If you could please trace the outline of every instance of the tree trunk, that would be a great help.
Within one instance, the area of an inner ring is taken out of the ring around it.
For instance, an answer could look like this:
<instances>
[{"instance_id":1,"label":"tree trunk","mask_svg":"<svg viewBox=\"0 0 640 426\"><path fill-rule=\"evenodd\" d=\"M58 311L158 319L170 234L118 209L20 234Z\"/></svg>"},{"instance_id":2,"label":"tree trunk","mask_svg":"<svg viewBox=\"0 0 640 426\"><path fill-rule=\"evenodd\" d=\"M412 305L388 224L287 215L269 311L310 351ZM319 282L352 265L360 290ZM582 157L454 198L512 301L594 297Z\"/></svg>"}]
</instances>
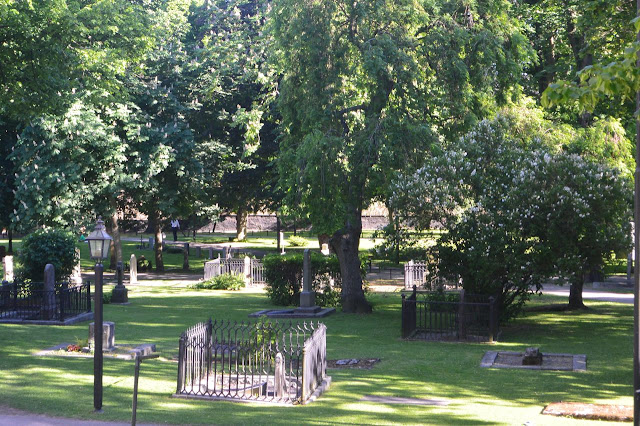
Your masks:
<instances>
[{"instance_id":1,"label":"tree trunk","mask_svg":"<svg viewBox=\"0 0 640 426\"><path fill-rule=\"evenodd\" d=\"M111 235L113 239L114 246L115 258L116 263L123 261L122 252L121 236L120 235L119 225L117 213L117 209L115 209L113 214L110 219L111 219L111 229L112 233ZM115 207L115 198L112 203L112 207Z\"/></svg>"},{"instance_id":2,"label":"tree trunk","mask_svg":"<svg viewBox=\"0 0 640 426\"><path fill-rule=\"evenodd\" d=\"M156 272L164 272L163 253L162 255L163 244L162 229L160 217L158 212L154 212L154 219L153 217L155 240L154 251L156 268Z\"/></svg>"},{"instance_id":3,"label":"tree trunk","mask_svg":"<svg viewBox=\"0 0 640 426\"><path fill-rule=\"evenodd\" d=\"M359 214L353 218L354 225L348 220L345 227L335 233L330 240L330 244L337 255L339 261L342 280L342 310L346 313L372 313L372 308L365 298L360 270L360 260L358 255L359 241L361 233L361 217Z\"/></svg>"},{"instance_id":4,"label":"tree trunk","mask_svg":"<svg viewBox=\"0 0 640 426\"><path fill-rule=\"evenodd\" d=\"M12 231L11 227L8 227L8 252L7 254L13 255L12 235Z\"/></svg>"},{"instance_id":5,"label":"tree trunk","mask_svg":"<svg viewBox=\"0 0 640 426\"><path fill-rule=\"evenodd\" d=\"M236 239L240 241L247 239L246 238L247 226L248 210L244 207L237 209L236 222Z\"/></svg>"},{"instance_id":6,"label":"tree trunk","mask_svg":"<svg viewBox=\"0 0 640 426\"><path fill-rule=\"evenodd\" d=\"M587 309L583 302L583 298L582 291L583 293L584 279L580 278L571 283L570 289L568 309L572 310L583 309Z\"/></svg>"}]
</instances>

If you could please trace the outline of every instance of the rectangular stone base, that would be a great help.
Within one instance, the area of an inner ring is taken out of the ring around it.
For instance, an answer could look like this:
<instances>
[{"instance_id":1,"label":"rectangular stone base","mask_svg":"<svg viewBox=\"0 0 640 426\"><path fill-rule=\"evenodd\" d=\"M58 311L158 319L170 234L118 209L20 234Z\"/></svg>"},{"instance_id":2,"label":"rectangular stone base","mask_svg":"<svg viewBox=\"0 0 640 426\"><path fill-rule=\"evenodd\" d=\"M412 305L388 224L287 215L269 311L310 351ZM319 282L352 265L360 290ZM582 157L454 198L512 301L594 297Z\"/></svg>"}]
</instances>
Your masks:
<instances>
[{"instance_id":1,"label":"rectangular stone base","mask_svg":"<svg viewBox=\"0 0 640 426\"><path fill-rule=\"evenodd\" d=\"M328 308L314 307L312 308L301 308L277 310L264 310L249 314L249 317L260 317L264 315L270 318L321 318L332 314L336 311L335 308ZM314 309L318 308L318 310Z\"/></svg>"}]
</instances>

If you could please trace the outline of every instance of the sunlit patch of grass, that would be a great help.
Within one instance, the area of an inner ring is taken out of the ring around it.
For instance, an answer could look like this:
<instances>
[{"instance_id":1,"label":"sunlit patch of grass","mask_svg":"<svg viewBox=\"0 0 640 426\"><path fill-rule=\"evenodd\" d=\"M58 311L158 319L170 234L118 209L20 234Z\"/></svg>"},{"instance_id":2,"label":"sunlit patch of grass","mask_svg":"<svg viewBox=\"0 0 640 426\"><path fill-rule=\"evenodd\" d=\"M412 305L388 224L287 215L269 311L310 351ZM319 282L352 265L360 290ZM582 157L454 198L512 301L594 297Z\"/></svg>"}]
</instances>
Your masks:
<instances>
[{"instance_id":1,"label":"sunlit patch of grass","mask_svg":"<svg viewBox=\"0 0 640 426\"><path fill-rule=\"evenodd\" d=\"M577 312L529 312L503 327L502 340L493 345L478 344L405 341L400 338L400 294L370 295L376 311L370 315L349 315L339 312L322 320L328 326L327 355L329 359L352 358L381 358L373 370L329 369L333 382L328 392L310 405L286 408L262 405L174 399L177 364L169 360L177 356L179 335L189 326L209 318L246 321L249 313L273 307L263 293L197 292L167 283L156 287L136 287L130 294L131 305L105 305L105 320L116 322L116 343L155 343L163 359L144 361L141 370L138 420L142 422L184 424L468 424L521 424L527 421L537 424L574 424L578 421L539 415L543 405L557 401L632 404L632 306L602 302L589 303L593 310ZM133 365L131 361L105 359L104 413L98 416L92 412L93 359L34 357L32 353L63 342L72 342L87 335L87 322L66 327L14 325L0 325L0 402L15 408L52 415L126 422L130 419ZM479 368L479 363L486 350L520 351L529 346L539 346L543 352L585 353L589 370L585 372L564 372L486 369ZM444 407L389 405L359 401L365 394L446 400L451 404ZM531 302L537 304L567 302L563 297L544 296Z\"/></svg>"}]
</instances>

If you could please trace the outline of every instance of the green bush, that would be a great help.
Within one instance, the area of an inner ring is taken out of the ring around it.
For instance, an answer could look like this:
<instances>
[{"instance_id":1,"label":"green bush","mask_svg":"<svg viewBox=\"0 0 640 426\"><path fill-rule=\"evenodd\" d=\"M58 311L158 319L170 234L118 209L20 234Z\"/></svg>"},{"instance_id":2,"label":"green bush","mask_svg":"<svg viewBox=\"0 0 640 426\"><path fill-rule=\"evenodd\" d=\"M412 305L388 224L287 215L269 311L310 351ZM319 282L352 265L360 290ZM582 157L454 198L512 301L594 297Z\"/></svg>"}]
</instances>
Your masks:
<instances>
[{"instance_id":1,"label":"green bush","mask_svg":"<svg viewBox=\"0 0 640 426\"><path fill-rule=\"evenodd\" d=\"M191 288L198 289L230 290L234 290L235 291L245 287L245 283L242 275L238 274L223 274L205 281L199 282L191 286Z\"/></svg>"},{"instance_id":2,"label":"green bush","mask_svg":"<svg viewBox=\"0 0 640 426\"><path fill-rule=\"evenodd\" d=\"M291 247L305 247L308 245L308 241L304 238L299 236L292 236L287 239L287 245Z\"/></svg>"},{"instance_id":3,"label":"green bush","mask_svg":"<svg viewBox=\"0 0 640 426\"><path fill-rule=\"evenodd\" d=\"M103 292L103 304L110 304L112 300L112 290L110 291Z\"/></svg>"},{"instance_id":4,"label":"green bush","mask_svg":"<svg viewBox=\"0 0 640 426\"><path fill-rule=\"evenodd\" d=\"M274 304L286 306L293 305L299 305L299 300L302 282L303 268L303 253L294 253L283 256L279 255L267 255L263 260L265 277L268 296ZM313 252L311 256L311 271L313 278L312 287L316 294L316 303L321 306L332 307L339 306L341 299L341 290L342 284L340 274L340 266L336 256L326 256ZM365 259L361 257L361 272L363 279L366 274ZM334 277L334 283L331 287L331 277Z\"/></svg>"},{"instance_id":5,"label":"green bush","mask_svg":"<svg viewBox=\"0 0 640 426\"><path fill-rule=\"evenodd\" d=\"M151 261L147 260L143 254L137 261L137 271L140 272L151 271L153 267Z\"/></svg>"},{"instance_id":6,"label":"green bush","mask_svg":"<svg viewBox=\"0 0 640 426\"><path fill-rule=\"evenodd\" d=\"M34 281L43 281L44 277L44 269L46 264L52 264L55 269L56 281L62 281L67 279L72 273L74 267L79 260L76 251L75 242L76 238L71 232L53 229L40 229L28 235L22 240L22 244L18 254L18 260L20 264L20 274L25 279L30 279Z\"/></svg>"}]
</instances>

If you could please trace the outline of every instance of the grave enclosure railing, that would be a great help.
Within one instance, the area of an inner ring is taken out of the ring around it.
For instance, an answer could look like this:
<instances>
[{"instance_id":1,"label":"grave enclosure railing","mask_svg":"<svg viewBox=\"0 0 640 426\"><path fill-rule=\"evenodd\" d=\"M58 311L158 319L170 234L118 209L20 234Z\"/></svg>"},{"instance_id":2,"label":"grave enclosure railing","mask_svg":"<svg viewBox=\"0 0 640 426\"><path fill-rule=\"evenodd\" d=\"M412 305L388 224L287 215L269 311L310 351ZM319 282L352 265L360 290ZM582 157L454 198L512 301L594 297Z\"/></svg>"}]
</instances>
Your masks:
<instances>
[{"instance_id":1,"label":"grave enclosure railing","mask_svg":"<svg viewBox=\"0 0 640 426\"><path fill-rule=\"evenodd\" d=\"M419 294L414 286L412 294L408 297L402 294L402 337L407 339L424 340L452 340L486 342L492 342L498 339L499 312L497 300L493 297L467 294L462 290L458 293L439 293L439 295L447 295L444 300L434 300L436 292Z\"/></svg>"},{"instance_id":2,"label":"grave enclosure railing","mask_svg":"<svg viewBox=\"0 0 640 426\"><path fill-rule=\"evenodd\" d=\"M247 286L260 285L265 284L264 275L264 267L260 260L247 257L243 259L232 258L230 259L216 259L205 262L204 275L204 279L207 280L216 276L224 274L234 274L243 276Z\"/></svg>"},{"instance_id":3,"label":"grave enclosure railing","mask_svg":"<svg viewBox=\"0 0 640 426\"><path fill-rule=\"evenodd\" d=\"M209 321L191 327L180 336L179 347L177 395L261 401L291 404L304 404L326 377L326 327L323 323L283 324L276 322L249 322Z\"/></svg>"},{"instance_id":4,"label":"grave enclosure railing","mask_svg":"<svg viewBox=\"0 0 640 426\"><path fill-rule=\"evenodd\" d=\"M455 289L459 287L459 278L453 278L453 279L442 276L439 271L437 265L429 265L423 261L418 261L410 260L404 264L404 282L405 290L411 290L415 286L431 290L434 290L438 288Z\"/></svg>"},{"instance_id":5,"label":"grave enclosure railing","mask_svg":"<svg viewBox=\"0 0 640 426\"><path fill-rule=\"evenodd\" d=\"M70 286L66 283L56 283L53 291L43 289L44 285L40 283L32 283L26 284L18 282L6 283L0 286L0 319L41 320L56 320L60 321L87 312L91 312L91 296L89 283Z\"/></svg>"}]
</instances>

